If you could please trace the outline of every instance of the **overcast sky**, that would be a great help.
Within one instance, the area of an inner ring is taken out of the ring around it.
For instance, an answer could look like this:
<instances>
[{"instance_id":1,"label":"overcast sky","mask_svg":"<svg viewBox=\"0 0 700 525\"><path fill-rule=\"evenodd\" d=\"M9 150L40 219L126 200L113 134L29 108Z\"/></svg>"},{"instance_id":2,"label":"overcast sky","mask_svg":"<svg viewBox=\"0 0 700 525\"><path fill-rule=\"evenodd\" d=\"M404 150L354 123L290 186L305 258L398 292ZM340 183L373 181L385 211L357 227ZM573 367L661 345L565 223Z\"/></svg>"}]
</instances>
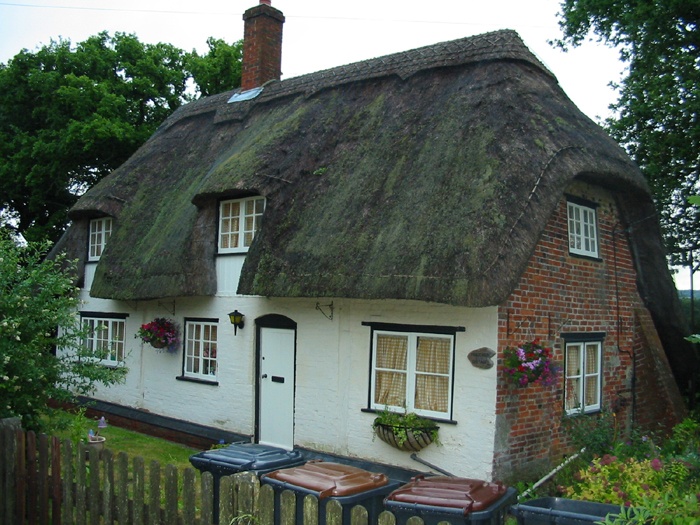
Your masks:
<instances>
[{"instance_id":1,"label":"overcast sky","mask_svg":"<svg viewBox=\"0 0 700 525\"><path fill-rule=\"evenodd\" d=\"M607 106L615 99L607 83L618 79L621 68L615 51L593 41L565 54L546 43L560 35L557 20L560 0L422 0L272 0L272 5L283 12L286 18L283 40L283 77L287 78L336 66L440 42L500 29L515 29L535 54L552 70L569 96L589 117L607 116ZM258 0L0 0L0 62L5 63L22 49L35 50L41 45L62 37L77 43L101 31L135 33L143 43L167 42L188 51L206 52L206 40L210 35L231 42L241 39L243 35L242 15L245 10L258 4Z\"/></svg>"}]
</instances>

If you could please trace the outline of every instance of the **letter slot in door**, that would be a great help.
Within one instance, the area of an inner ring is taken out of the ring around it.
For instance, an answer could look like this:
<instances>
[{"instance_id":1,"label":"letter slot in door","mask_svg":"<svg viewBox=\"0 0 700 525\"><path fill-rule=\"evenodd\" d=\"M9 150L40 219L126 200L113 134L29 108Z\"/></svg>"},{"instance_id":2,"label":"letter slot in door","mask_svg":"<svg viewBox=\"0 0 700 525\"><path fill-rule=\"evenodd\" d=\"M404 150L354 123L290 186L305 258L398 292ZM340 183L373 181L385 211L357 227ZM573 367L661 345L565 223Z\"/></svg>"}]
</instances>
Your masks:
<instances>
[{"instance_id":1,"label":"letter slot in door","mask_svg":"<svg viewBox=\"0 0 700 525\"><path fill-rule=\"evenodd\" d=\"M272 382L280 383L284 383L285 382L285 378L280 376L276 376L272 375L271 378Z\"/></svg>"}]
</instances>

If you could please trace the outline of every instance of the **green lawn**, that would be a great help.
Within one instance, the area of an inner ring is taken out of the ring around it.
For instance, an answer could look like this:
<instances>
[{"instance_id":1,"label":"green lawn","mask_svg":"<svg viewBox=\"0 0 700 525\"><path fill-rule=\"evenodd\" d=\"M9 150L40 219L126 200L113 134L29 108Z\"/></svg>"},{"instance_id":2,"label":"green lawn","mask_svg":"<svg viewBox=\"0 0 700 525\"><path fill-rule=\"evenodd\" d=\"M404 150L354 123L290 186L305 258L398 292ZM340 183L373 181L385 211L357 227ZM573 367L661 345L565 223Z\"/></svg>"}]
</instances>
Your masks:
<instances>
[{"instance_id":1,"label":"green lawn","mask_svg":"<svg viewBox=\"0 0 700 525\"><path fill-rule=\"evenodd\" d=\"M101 430L99 434L106 438L105 446L115 454L125 452L130 459L138 456L143 457L147 466L153 460L157 461L163 466L170 464L176 466L179 470L191 466L189 459L191 455L200 451L170 441L110 425L106 428Z\"/></svg>"},{"instance_id":2,"label":"green lawn","mask_svg":"<svg viewBox=\"0 0 700 525\"><path fill-rule=\"evenodd\" d=\"M106 438L105 447L111 450L115 455L120 452L125 452L128 456L130 461L139 456L144 459L145 465L149 465L153 461L157 461L164 467L169 464L176 466L179 470L190 466L189 457L200 450L198 450L163 439L129 430L109 424L108 420L108 427L99 430L99 435ZM79 439L85 439L89 430L98 431L97 421L84 415L84 411L65 412L60 410L54 412L47 425L47 433L56 435L62 439L70 439L75 442Z\"/></svg>"}]
</instances>

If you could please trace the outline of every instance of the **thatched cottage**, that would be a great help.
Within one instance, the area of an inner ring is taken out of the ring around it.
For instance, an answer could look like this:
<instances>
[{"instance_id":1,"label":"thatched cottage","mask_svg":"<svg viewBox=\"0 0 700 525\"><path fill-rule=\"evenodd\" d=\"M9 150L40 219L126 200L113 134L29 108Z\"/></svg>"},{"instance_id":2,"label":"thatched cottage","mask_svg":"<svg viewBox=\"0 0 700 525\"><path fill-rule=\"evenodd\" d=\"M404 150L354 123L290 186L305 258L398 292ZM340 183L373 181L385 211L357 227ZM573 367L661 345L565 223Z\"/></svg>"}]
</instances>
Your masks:
<instances>
[{"instance_id":1,"label":"thatched cottage","mask_svg":"<svg viewBox=\"0 0 700 525\"><path fill-rule=\"evenodd\" d=\"M439 421L441 446L430 445L417 457L461 476L493 479L558 461L570 448L561 420L615 410L619 420L644 425L673 424L685 411L677 384L686 384L695 363L683 343L683 329L650 193L641 173L619 146L574 106L548 71L513 31L505 30L438 44L280 81L282 14L265 2L245 12L244 87L184 105L123 165L86 193L69 213L73 223L56 248L78 258L83 301L80 314L87 326L102 327L88 343L109 349L104 364L129 366L126 384L96 391L95 398L137 414L289 448L300 447L406 467L422 467L408 454L373 438L372 421L382 408L413 411ZM504 351L537 338L550 347L559 372L554 383L519 386L505 370ZM140 326L157 318L171 318L179 327L177 346L161 352L134 337ZM243 315L234 326L228 316L232 311Z\"/></svg>"}]
</instances>

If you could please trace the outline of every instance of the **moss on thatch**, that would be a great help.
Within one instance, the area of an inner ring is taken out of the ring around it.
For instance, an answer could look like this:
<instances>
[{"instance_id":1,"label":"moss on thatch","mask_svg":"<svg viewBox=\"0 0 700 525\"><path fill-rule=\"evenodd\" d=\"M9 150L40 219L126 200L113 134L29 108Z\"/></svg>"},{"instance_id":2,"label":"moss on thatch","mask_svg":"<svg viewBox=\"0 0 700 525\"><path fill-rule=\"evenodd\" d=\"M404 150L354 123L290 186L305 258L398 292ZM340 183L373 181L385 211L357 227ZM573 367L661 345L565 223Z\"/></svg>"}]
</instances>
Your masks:
<instances>
[{"instance_id":1,"label":"moss on thatch","mask_svg":"<svg viewBox=\"0 0 700 525\"><path fill-rule=\"evenodd\" d=\"M501 31L410 51L269 84L256 99L228 104L229 92L182 106L129 161L89 191L71 211L75 219L100 213L116 216L116 227L97 269L91 293L99 298L134 299L215 294L216 203L219 198L258 193L268 198L264 224L246 258L238 292L267 296L413 299L471 306L494 305L504 300L515 284L564 188L576 177L597 175L610 187L620 186L650 202L644 180L621 149L569 101L552 77L512 31ZM77 246L73 227L62 246Z\"/></svg>"}]
</instances>

